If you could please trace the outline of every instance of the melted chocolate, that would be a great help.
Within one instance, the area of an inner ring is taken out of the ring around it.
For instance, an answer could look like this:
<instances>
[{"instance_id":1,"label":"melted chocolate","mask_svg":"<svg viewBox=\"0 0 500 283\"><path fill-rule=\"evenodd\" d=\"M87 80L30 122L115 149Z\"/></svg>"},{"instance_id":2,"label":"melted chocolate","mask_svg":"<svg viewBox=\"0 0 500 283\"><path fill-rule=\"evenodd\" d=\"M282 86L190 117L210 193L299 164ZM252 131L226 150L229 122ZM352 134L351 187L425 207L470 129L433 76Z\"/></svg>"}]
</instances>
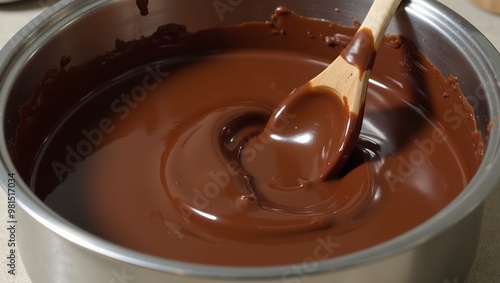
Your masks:
<instances>
[{"instance_id":1,"label":"melted chocolate","mask_svg":"<svg viewBox=\"0 0 500 283\"><path fill-rule=\"evenodd\" d=\"M369 29L365 28L358 31L349 43L346 48L342 51L340 55L344 60L352 65L357 67L360 71L360 76L367 70L372 70L375 60L377 52L376 53L373 32Z\"/></svg>"},{"instance_id":2,"label":"melted chocolate","mask_svg":"<svg viewBox=\"0 0 500 283\"><path fill-rule=\"evenodd\" d=\"M149 6L149 0L136 0L136 3L139 9L141 15L143 16L147 16L149 13L148 4Z\"/></svg>"},{"instance_id":3,"label":"melted chocolate","mask_svg":"<svg viewBox=\"0 0 500 283\"><path fill-rule=\"evenodd\" d=\"M251 182L255 187L262 187L251 191L255 194L265 196L262 192L263 186L271 190L288 191L306 189L313 189L317 182L324 179L329 175L335 177L349 157L355 144L352 140L357 141L357 136L351 140L351 134L359 134L361 122L355 113L351 113L347 101L341 101L337 95L325 88L313 88L310 84L306 84L291 93L276 109L264 128L259 134L252 138L242 146L239 160L250 175ZM283 207L288 200L280 199L279 201L275 199L272 203L281 203ZM267 203L269 198L263 197Z\"/></svg>"},{"instance_id":4,"label":"melted chocolate","mask_svg":"<svg viewBox=\"0 0 500 283\"><path fill-rule=\"evenodd\" d=\"M446 80L406 38L392 36L383 41L373 67L360 137L353 152L338 177L314 183L298 180L290 165L315 156L293 156L276 159L273 151L293 151L293 147L273 148L268 139L253 140L264 128L272 112L296 87L304 84L321 71L343 51L345 40L330 41L326 38L346 39L356 31L324 21L307 19L281 8L269 23L251 23L188 34L184 27L172 24L162 27L153 36L130 42L117 42L117 49L77 67L50 70L37 88L33 97L20 110L21 117L16 139L11 142L12 155L23 177L46 204L72 222L108 240L139 251L167 258L210 264L260 266L303 262L307 259L322 260L364 249L391 239L417 226L437 213L460 193L477 169L482 157L482 142L476 130L471 108L457 87L456 80ZM308 129L322 131L321 126L334 114L345 120L339 101L331 103L319 94L311 103L311 113L297 113L310 116L317 123L296 125L304 135L295 138L306 142ZM273 171L295 186L279 187L266 182L276 177ZM259 160L250 158L256 153L268 152ZM285 139L295 137L293 133L281 133ZM295 123L291 115L281 122ZM314 168L300 168L308 172L314 175Z\"/></svg>"}]
</instances>

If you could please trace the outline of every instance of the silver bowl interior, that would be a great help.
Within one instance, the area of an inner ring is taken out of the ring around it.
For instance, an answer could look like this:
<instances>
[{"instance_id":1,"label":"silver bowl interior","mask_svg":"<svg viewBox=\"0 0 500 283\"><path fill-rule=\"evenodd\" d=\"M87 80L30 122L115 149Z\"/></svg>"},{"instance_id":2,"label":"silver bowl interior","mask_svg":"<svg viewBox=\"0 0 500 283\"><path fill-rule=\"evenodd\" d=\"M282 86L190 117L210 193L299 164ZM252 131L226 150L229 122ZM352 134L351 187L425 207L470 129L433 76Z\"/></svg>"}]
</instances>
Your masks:
<instances>
[{"instance_id":1,"label":"silver bowl interior","mask_svg":"<svg viewBox=\"0 0 500 283\"><path fill-rule=\"evenodd\" d=\"M353 18L361 21L371 5L370 0L348 1L255 0L249 1L232 1L231 9L221 13L214 9L214 0L200 0L194 5L187 5L183 0L151 1L149 17L140 16L134 1L117 1L95 0L91 1L66 1L57 4L35 19L16 35L0 53L0 105L3 118L1 131L3 138L0 142L2 181L8 172L16 172L16 168L9 157L7 142L15 135L19 106L31 96L35 85L50 67L58 66L61 56L67 54L72 56L71 65L79 64L98 55L114 49L116 39L128 40L153 33L159 25L172 22L186 25L190 31L251 21L266 21L277 6L283 5L303 15L332 20L344 25L353 26ZM432 0L413 0L405 2L405 8L399 10L389 28L388 33L404 35L413 40L416 45L445 76L453 74L458 77L462 90L474 109L478 128L487 143L487 149L484 161L474 178L459 197L440 213L419 227L393 240L367 250L319 263L318 272L355 266L404 252L441 233L479 206L491 190L500 183L500 175L493 170L499 166L498 149L500 142L498 127L489 128L489 122L500 116L500 87L497 76L500 72L500 56L491 44L472 26L449 9ZM55 233L88 250L126 262L161 271L209 276L240 277L280 277L288 267L250 268L225 268L213 266L202 266L156 258L120 247L96 237L78 228L52 212L33 194L25 183L19 180L18 200L24 210ZM334 8L339 8L341 13L334 12Z\"/></svg>"}]
</instances>

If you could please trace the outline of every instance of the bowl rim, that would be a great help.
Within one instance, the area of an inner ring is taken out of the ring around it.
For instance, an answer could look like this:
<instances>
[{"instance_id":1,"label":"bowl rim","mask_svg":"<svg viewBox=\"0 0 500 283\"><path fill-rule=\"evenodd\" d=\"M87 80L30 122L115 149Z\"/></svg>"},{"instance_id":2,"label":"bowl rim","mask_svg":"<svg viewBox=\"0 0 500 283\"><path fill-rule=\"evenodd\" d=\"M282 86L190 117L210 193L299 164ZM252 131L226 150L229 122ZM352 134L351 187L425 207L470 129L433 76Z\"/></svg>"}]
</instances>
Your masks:
<instances>
[{"instance_id":1,"label":"bowl rim","mask_svg":"<svg viewBox=\"0 0 500 283\"><path fill-rule=\"evenodd\" d=\"M209 278L240 279L256 279L281 277L295 265L288 265L257 267L233 267L191 263L162 258L129 249L100 238L78 227L55 213L33 194L25 182L18 177L16 196L19 206L38 222L61 237L81 247L110 258L137 266L164 272ZM318 262L314 274L322 273L334 270L340 270L371 263L406 252L433 238L461 220L479 206L493 189L500 183L500 175L494 172L494 168L500 168L500 129L493 127L490 132L489 140L482 163L466 188L447 206L427 221L413 229L395 238L364 250ZM8 74L7 70L19 70L22 60L14 60L20 57L28 58L33 49L29 47L31 41L48 29L57 17L61 21L68 21L89 10L112 1L106 0L83 1L71 0L57 3L35 18L16 34L0 51L0 113L5 113L9 90L12 85L16 72ZM413 0L406 3L406 11L410 13L424 13L442 21L441 25L448 25L461 37L480 44L467 48L474 48L479 60L489 69L484 72L491 77L500 73L500 55L493 45L471 24L446 6L434 0ZM0 182L5 192L8 187L7 174L17 172L9 154L7 143L4 136L5 130L4 121L0 121L0 133L4 138L0 140ZM500 117L500 83L492 83L484 86L487 89L490 117Z\"/></svg>"}]
</instances>

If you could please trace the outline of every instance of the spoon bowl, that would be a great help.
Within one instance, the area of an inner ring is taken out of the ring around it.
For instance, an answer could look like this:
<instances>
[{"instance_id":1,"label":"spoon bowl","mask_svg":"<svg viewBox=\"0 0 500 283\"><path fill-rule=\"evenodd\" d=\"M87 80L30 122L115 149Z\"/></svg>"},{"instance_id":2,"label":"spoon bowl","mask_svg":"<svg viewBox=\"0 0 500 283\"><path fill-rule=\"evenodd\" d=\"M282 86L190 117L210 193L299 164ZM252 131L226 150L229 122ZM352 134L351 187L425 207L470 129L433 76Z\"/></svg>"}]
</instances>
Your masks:
<instances>
[{"instance_id":1,"label":"spoon bowl","mask_svg":"<svg viewBox=\"0 0 500 283\"><path fill-rule=\"evenodd\" d=\"M243 164L244 168L251 174L265 164L274 163L276 168L265 175L256 177L270 186L301 187L306 183L319 181L329 177L335 177L348 159L356 144L361 128L369 76L375 60L377 50L388 26L401 0L375 0L362 24L350 42L340 55L324 71L304 85L292 92L275 110L258 140L268 140L268 145L255 160ZM281 163L288 165L286 172L281 172ZM250 147L254 146L255 140L249 142ZM273 162L268 162L271 155Z\"/></svg>"}]
</instances>

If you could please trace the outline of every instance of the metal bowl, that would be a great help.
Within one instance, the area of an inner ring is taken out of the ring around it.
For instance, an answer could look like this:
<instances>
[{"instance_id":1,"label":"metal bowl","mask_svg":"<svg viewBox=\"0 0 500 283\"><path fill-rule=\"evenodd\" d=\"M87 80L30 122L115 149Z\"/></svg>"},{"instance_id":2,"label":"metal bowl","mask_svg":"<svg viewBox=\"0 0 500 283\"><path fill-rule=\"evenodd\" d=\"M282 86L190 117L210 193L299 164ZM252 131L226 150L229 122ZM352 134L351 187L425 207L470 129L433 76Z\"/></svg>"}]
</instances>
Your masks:
<instances>
[{"instance_id":1,"label":"metal bowl","mask_svg":"<svg viewBox=\"0 0 500 283\"><path fill-rule=\"evenodd\" d=\"M12 3L14 2L23 1L21 0L0 0L0 4Z\"/></svg>"},{"instance_id":2,"label":"metal bowl","mask_svg":"<svg viewBox=\"0 0 500 283\"><path fill-rule=\"evenodd\" d=\"M405 8L400 10L392 22L388 32L402 34L414 40L417 46L446 76L452 72L459 78L461 87L475 111L477 126L487 144L486 154L482 164L472 180L458 197L439 213L418 227L392 240L362 251L325 261L283 266L245 268L201 265L158 258L127 249L99 238L77 227L53 212L37 198L23 180L17 178L18 228L17 238L23 261L33 283L82 282L149 282L338 282L423 283L463 282L467 276L475 255L480 230L484 199L500 181L500 175L497 171L500 166L499 150L500 138L498 127L489 123L500 117L500 87L497 76L500 72L500 56L493 46L471 25L452 11L433 0L413 0L405 2ZM18 172L10 157L7 142L15 135L15 126L19 120L18 109L32 94L35 86L47 69L57 65L62 54L72 54L72 64L77 64L113 49L116 38L127 40L150 34L160 25L170 22L185 24L193 31L218 26L256 20L267 20L276 6L283 5L303 15L334 20L344 25L352 25L352 17L362 20L371 4L369 0L348 1L314 0L307 1L291 0L200 0L194 5L189 5L183 0L151 1L149 17L140 17L135 1L111 0L77 1L61 1L36 18L12 38L0 54L0 111L2 115L0 147L0 177L3 188L8 189L8 172ZM215 9L222 3L226 9ZM339 8L342 12L337 14L334 8Z\"/></svg>"}]
</instances>

